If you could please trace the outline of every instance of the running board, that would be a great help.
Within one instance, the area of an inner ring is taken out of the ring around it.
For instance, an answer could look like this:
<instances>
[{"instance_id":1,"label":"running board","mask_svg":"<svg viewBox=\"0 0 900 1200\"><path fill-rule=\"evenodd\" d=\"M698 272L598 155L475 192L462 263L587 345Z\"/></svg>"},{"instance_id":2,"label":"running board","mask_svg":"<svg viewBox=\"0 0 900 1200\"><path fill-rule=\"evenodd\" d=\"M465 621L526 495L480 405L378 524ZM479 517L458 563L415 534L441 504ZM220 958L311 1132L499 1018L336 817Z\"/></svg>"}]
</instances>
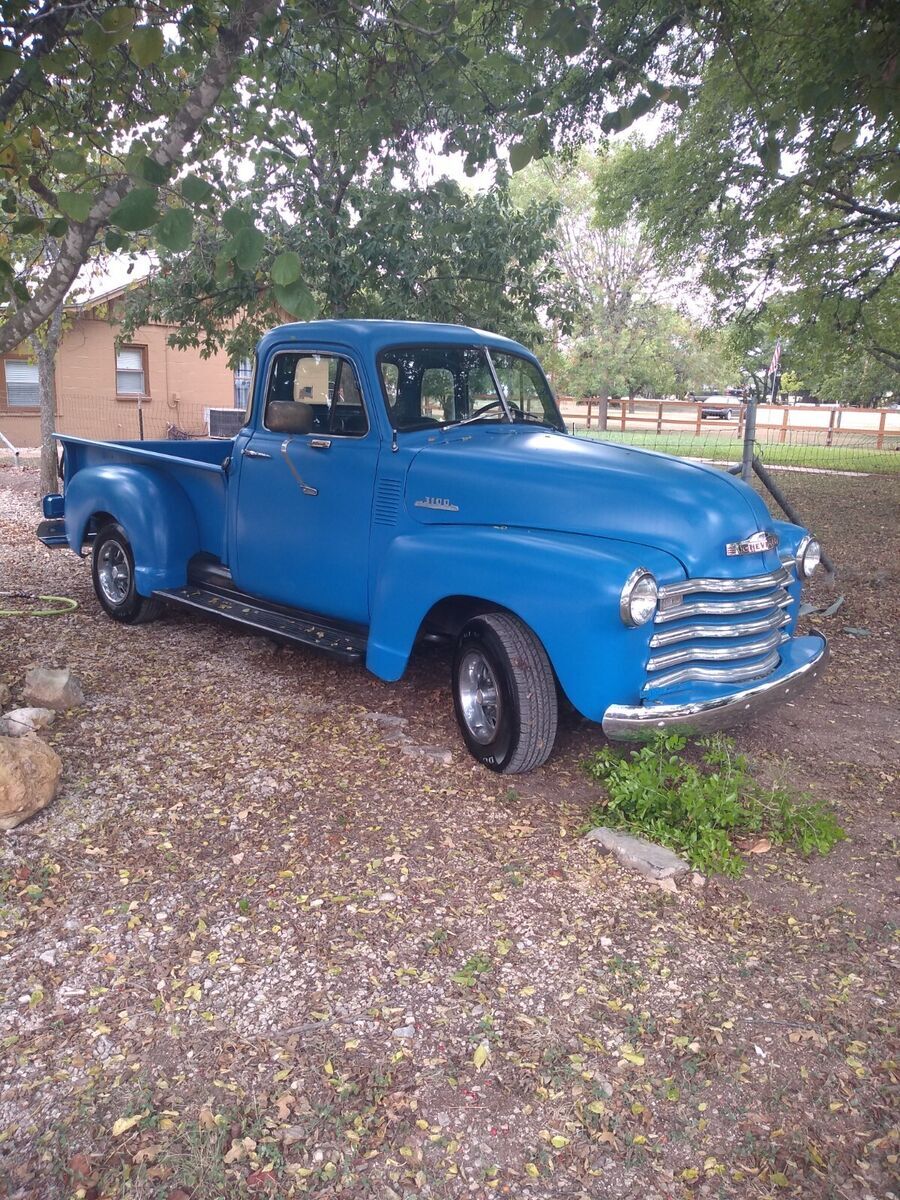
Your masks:
<instances>
[{"instance_id":1,"label":"running board","mask_svg":"<svg viewBox=\"0 0 900 1200\"><path fill-rule=\"evenodd\" d=\"M275 610L242 595L231 595L209 588L191 584L183 588L154 591L154 596L169 602L234 622L248 628L295 644L316 648L345 662L357 662L364 658L366 650L366 639L362 634L328 625L312 617Z\"/></svg>"}]
</instances>

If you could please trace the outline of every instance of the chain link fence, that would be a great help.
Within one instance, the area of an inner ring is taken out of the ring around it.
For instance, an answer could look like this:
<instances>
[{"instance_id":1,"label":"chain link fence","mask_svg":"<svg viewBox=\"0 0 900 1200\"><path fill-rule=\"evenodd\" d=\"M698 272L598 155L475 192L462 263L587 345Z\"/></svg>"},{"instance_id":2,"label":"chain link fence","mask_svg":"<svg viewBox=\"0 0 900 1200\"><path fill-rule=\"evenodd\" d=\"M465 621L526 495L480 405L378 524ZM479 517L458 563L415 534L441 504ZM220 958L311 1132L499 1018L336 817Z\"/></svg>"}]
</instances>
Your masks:
<instances>
[{"instance_id":1,"label":"chain link fence","mask_svg":"<svg viewBox=\"0 0 900 1200\"><path fill-rule=\"evenodd\" d=\"M756 424L753 450L762 463L774 469L888 474L900 472L900 409L865 409L826 405L759 405L755 409ZM580 400L564 396L559 400L569 428L578 436L625 443L733 468L742 462L751 406L737 398L723 397L711 402L643 399L612 401Z\"/></svg>"}]
</instances>

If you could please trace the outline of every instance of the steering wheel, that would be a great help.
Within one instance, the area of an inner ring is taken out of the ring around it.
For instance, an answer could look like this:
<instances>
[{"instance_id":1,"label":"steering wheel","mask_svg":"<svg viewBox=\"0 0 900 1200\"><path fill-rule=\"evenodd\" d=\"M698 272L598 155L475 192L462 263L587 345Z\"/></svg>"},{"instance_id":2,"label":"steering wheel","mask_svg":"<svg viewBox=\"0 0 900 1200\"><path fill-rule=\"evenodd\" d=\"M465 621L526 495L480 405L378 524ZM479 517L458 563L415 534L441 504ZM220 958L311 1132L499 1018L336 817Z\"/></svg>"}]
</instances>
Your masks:
<instances>
[{"instance_id":1,"label":"steering wheel","mask_svg":"<svg viewBox=\"0 0 900 1200\"><path fill-rule=\"evenodd\" d=\"M472 420L496 408L503 408L502 402L498 399L485 404L477 410L473 411L469 419ZM514 403L507 401L510 411L522 415L522 410Z\"/></svg>"}]
</instances>

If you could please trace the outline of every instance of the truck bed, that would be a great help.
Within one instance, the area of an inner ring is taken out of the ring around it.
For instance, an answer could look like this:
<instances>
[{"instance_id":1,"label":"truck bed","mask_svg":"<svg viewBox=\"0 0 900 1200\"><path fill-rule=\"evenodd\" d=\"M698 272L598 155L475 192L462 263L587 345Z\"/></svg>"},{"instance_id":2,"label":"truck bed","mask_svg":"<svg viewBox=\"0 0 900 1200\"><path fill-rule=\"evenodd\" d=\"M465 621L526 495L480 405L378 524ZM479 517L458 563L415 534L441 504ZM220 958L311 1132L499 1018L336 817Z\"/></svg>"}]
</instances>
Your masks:
<instances>
[{"instance_id":1,"label":"truck bed","mask_svg":"<svg viewBox=\"0 0 900 1200\"><path fill-rule=\"evenodd\" d=\"M216 439L133 441L101 441L63 435L55 435L64 450L64 479L67 492L78 472L94 468L103 468L117 465L138 467L162 475L182 489L196 517L201 542L200 549L224 560L225 555L227 474L226 466L233 449L233 441Z\"/></svg>"}]
</instances>

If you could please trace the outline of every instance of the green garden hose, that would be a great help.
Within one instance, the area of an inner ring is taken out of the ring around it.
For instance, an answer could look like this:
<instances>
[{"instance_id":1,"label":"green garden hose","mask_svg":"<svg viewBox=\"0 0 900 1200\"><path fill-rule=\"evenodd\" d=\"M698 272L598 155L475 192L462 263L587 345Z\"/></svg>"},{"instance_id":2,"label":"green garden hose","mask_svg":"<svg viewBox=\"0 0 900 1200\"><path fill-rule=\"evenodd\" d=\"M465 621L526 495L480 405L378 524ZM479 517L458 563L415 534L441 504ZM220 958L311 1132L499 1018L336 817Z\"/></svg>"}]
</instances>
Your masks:
<instances>
[{"instance_id":1,"label":"green garden hose","mask_svg":"<svg viewBox=\"0 0 900 1200\"><path fill-rule=\"evenodd\" d=\"M0 617L39 617L61 615L74 611L78 606L77 601L71 598L48 595L40 595L24 592L0 592L0 600L39 601L54 605L54 607L25 607L10 609L0 607Z\"/></svg>"}]
</instances>

